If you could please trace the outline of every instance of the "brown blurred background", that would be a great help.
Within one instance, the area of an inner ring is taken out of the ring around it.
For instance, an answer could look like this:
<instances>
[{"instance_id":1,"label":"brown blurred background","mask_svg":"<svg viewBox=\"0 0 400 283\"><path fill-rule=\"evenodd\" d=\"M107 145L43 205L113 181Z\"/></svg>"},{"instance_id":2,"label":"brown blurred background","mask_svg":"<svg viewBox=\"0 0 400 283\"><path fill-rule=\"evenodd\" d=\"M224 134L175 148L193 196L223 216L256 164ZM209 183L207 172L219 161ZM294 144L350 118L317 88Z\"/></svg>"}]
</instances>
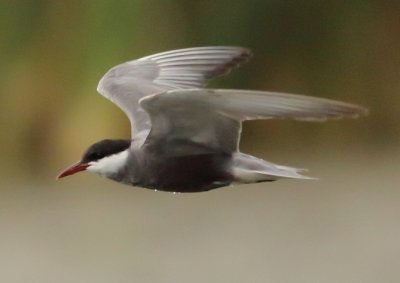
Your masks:
<instances>
[{"instance_id":1,"label":"brown blurred background","mask_svg":"<svg viewBox=\"0 0 400 283\"><path fill-rule=\"evenodd\" d=\"M400 133L400 1L284 1L260 0L166 1L142 0L108 1L104 0L70 1L0 1L0 122L3 130L0 134L0 282L348 282L400 282L400 227L399 157ZM96 93L97 82L109 68L119 63L165 50L206 45L237 45L252 48L254 58L239 70L212 82L211 87L254 89L299 93L353 102L369 107L371 114L366 118L313 124L288 121L261 121L245 123L241 147L244 151L281 164L309 168L312 176L320 177L318 181L285 180L273 183L228 188L200 194L175 195L122 186L86 173L57 182L53 178L62 168L78 159L88 145L103 138L125 138L130 136L128 120L118 108Z\"/></svg>"}]
</instances>

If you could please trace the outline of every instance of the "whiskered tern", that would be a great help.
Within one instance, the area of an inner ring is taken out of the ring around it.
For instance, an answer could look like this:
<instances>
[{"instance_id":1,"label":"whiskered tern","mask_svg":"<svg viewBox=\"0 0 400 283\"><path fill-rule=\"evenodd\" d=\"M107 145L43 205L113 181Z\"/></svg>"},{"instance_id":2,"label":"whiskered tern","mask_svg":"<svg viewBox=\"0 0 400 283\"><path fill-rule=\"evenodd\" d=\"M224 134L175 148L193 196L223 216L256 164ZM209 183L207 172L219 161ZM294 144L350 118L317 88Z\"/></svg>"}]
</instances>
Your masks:
<instances>
[{"instance_id":1,"label":"whiskered tern","mask_svg":"<svg viewBox=\"0 0 400 283\"><path fill-rule=\"evenodd\" d=\"M302 169L279 165L240 152L239 145L242 123L246 120L282 118L310 121L319 121L332 118L355 117L368 113L365 108L357 105L333 100L299 95L264 91L219 89L209 89L205 87L209 80L224 74L246 61L252 55L249 49L240 47L219 46L190 48L164 52L121 64L110 69L100 81L97 88L98 92L121 108L130 119L132 138L124 140L102 140L90 146L79 162L64 170L57 178L61 178L82 171L94 172L104 177L129 185L171 192L195 192L206 191L236 183L251 183L272 181L283 178L311 179L301 174Z\"/></svg>"}]
</instances>

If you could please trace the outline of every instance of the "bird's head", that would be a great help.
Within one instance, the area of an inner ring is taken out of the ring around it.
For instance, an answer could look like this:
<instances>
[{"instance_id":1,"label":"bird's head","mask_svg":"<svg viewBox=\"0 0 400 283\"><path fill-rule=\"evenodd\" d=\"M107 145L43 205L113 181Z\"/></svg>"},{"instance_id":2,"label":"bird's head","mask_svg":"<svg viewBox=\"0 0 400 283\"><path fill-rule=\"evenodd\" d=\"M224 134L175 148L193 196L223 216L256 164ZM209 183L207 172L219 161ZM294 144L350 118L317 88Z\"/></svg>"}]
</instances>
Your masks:
<instances>
[{"instance_id":1,"label":"bird's head","mask_svg":"<svg viewBox=\"0 0 400 283\"><path fill-rule=\"evenodd\" d=\"M84 154L81 160L61 172L56 178L59 179L83 171L93 172L103 176L108 177L118 172L126 163L128 157L131 140L111 140L107 139L98 142L90 146Z\"/></svg>"}]
</instances>

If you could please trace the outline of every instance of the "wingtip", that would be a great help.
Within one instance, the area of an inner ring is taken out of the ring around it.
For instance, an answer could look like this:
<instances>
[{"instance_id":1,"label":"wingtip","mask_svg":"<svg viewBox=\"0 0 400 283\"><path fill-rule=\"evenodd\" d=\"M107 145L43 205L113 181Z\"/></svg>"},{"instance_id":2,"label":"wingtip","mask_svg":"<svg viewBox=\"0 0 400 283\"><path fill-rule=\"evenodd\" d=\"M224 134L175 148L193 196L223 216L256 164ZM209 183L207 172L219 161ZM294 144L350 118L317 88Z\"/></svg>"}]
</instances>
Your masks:
<instances>
[{"instance_id":1,"label":"wingtip","mask_svg":"<svg viewBox=\"0 0 400 283\"><path fill-rule=\"evenodd\" d=\"M360 106L360 111L359 116L368 116L370 113L370 109L366 107L362 106Z\"/></svg>"},{"instance_id":2,"label":"wingtip","mask_svg":"<svg viewBox=\"0 0 400 283\"><path fill-rule=\"evenodd\" d=\"M353 107L349 113L337 118L347 118L356 119L362 117L368 116L370 112L369 113L369 108L363 106L357 105L352 105Z\"/></svg>"}]
</instances>

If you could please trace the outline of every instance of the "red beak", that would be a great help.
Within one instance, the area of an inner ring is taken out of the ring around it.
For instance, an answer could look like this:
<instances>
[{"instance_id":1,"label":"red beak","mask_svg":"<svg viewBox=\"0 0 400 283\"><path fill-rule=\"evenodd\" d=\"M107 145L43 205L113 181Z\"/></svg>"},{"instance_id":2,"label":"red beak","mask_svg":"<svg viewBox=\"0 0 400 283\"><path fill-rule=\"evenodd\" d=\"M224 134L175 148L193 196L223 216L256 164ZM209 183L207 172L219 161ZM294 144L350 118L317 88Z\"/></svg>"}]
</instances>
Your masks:
<instances>
[{"instance_id":1,"label":"red beak","mask_svg":"<svg viewBox=\"0 0 400 283\"><path fill-rule=\"evenodd\" d=\"M85 163L81 163L81 161L69 167L60 173L57 177L57 179L59 179L67 176L72 175L81 171L82 171L86 170L89 165Z\"/></svg>"}]
</instances>

